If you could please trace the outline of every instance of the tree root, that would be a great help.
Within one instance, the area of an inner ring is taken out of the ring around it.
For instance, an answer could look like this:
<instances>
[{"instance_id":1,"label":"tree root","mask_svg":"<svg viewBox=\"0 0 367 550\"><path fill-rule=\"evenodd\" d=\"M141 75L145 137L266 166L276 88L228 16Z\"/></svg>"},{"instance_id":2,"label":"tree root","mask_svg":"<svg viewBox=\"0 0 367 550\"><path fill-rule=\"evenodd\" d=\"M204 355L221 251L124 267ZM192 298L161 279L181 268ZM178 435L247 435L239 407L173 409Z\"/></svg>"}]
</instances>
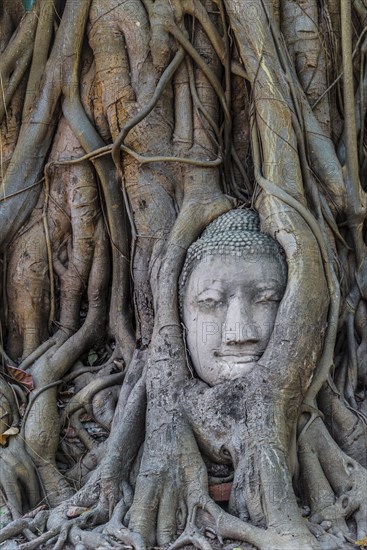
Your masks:
<instances>
[{"instance_id":1,"label":"tree root","mask_svg":"<svg viewBox=\"0 0 367 550\"><path fill-rule=\"evenodd\" d=\"M211 516L209 522L207 514L205 517L208 522L206 527L211 527L217 535L223 538L229 538L237 540L241 540L251 543L260 550L293 550L297 547L297 550L304 550L319 549L320 547L316 540L311 535L304 524L294 525L285 533L284 528L280 534L275 527L264 529L259 528L249 524L227 513L212 501L207 501L204 508Z\"/></svg>"},{"instance_id":2,"label":"tree root","mask_svg":"<svg viewBox=\"0 0 367 550\"><path fill-rule=\"evenodd\" d=\"M310 530L316 538L306 534L307 530L304 525L298 535L296 529L292 532L279 534L275 528L262 529L246 523L227 513L211 500L204 490L199 500L200 504L189 503L188 522L185 530L174 543L170 546L169 550L177 550L190 543L202 550L211 550L211 545L202 533L207 529L214 533L221 541L225 538L240 540L252 544L260 550L318 550L336 550L344 547L342 541L334 535L325 532L322 526L310 525ZM102 531L98 528L93 530L85 530L88 524L99 525L106 519L105 512L101 510L100 505L76 518L65 521L60 519L60 511L56 510L50 513L55 517L50 523L50 529L30 542L21 545L21 550L36 550L40 545L57 538L53 550L62 550L66 542L70 542L80 549L113 548L118 547L121 543L132 547L136 550L145 550L147 546L141 535L123 526L121 519L127 508L125 500L121 499L117 505L111 518L105 525ZM40 512L34 520L23 518L8 525L2 532L0 536L0 543L21 533L27 528L40 530L50 512L44 512L43 517ZM65 513L67 507L63 506Z\"/></svg>"},{"instance_id":3,"label":"tree root","mask_svg":"<svg viewBox=\"0 0 367 550\"><path fill-rule=\"evenodd\" d=\"M334 384L329 381L323 388L318 397L318 402L321 410L325 417L325 423L336 442L346 454L357 461L365 468L367 468L367 431L366 420L364 416L359 414L350 407L346 405L346 401L339 393Z\"/></svg>"},{"instance_id":4,"label":"tree root","mask_svg":"<svg viewBox=\"0 0 367 550\"><path fill-rule=\"evenodd\" d=\"M35 539L29 542L22 544L19 546L20 550L37 550L42 544L46 543L51 539L58 535L59 531L58 529L51 529Z\"/></svg>"},{"instance_id":5,"label":"tree root","mask_svg":"<svg viewBox=\"0 0 367 550\"><path fill-rule=\"evenodd\" d=\"M94 531L87 531L82 529L78 526L73 526L70 531L69 537L70 541L74 544L76 548L83 549L81 548L96 549L106 549L111 550L119 545L116 542L107 540L104 536Z\"/></svg>"},{"instance_id":6,"label":"tree root","mask_svg":"<svg viewBox=\"0 0 367 550\"><path fill-rule=\"evenodd\" d=\"M87 450L91 451L95 444L95 440L91 437L83 427L80 421L80 417L83 412L83 410L92 414L93 415L91 402L96 394L106 388L121 384L124 378L124 374L120 372L118 373L100 377L91 381L90 383L75 395L69 402L65 408L62 415L62 422L64 425L68 423L75 429L79 438L86 448ZM102 426L107 430L107 426Z\"/></svg>"},{"instance_id":7,"label":"tree root","mask_svg":"<svg viewBox=\"0 0 367 550\"><path fill-rule=\"evenodd\" d=\"M112 537L125 544L131 546L137 550L144 550L145 546L144 542L140 535L131 531L123 525L122 520L128 508L125 498L122 498L118 504L116 505L110 520L105 526L103 530L103 534Z\"/></svg>"},{"instance_id":8,"label":"tree root","mask_svg":"<svg viewBox=\"0 0 367 550\"><path fill-rule=\"evenodd\" d=\"M115 431L104 454L104 459L92 473L84 487L76 494L57 508L51 511L48 526L51 531L55 533L54 529L58 529L59 539L58 548L62 548L66 540L94 549L97 539L101 547L105 547L108 543L104 537L114 537L118 540L129 545L133 544L142 550L144 546L142 540L138 534L132 534L122 525L122 520L132 502L132 490L126 482L119 482L120 478L128 477L131 465L140 446L138 433L144 426L144 417L145 381L143 376L133 388L127 400L123 413L118 422L119 430ZM76 525L72 530L68 530L75 520L68 520L65 526L67 509L73 506L93 507L79 518ZM104 532L96 538L96 534L83 530L87 523L94 525L106 524ZM124 497L116 504L116 495L123 493ZM132 433L134 433L134 446L132 442ZM120 462L123 455L124 461ZM112 540L111 545L116 545Z\"/></svg>"},{"instance_id":9,"label":"tree root","mask_svg":"<svg viewBox=\"0 0 367 550\"><path fill-rule=\"evenodd\" d=\"M0 483L9 508L14 520L22 516L24 506L28 506L30 510L34 508L39 504L40 496L40 492L38 480L34 465L30 457L24 447L24 443L19 433L18 436L10 438L8 446L1 451L0 470Z\"/></svg>"},{"instance_id":10,"label":"tree root","mask_svg":"<svg viewBox=\"0 0 367 550\"><path fill-rule=\"evenodd\" d=\"M190 530L185 530L180 536L169 548L169 550L178 550L186 545L191 544L197 548L201 550L212 550L211 546L207 539L200 533L198 529L191 527Z\"/></svg>"},{"instance_id":11,"label":"tree root","mask_svg":"<svg viewBox=\"0 0 367 550\"><path fill-rule=\"evenodd\" d=\"M84 26L87 21L90 1L86 0L77 10L74 1L67 2L54 44L53 49L44 73L43 92L39 97L28 120L23 122L16 147L3 182L3 189L2 194L6 196L26 187L38 180L53 138L57 119L57 104L62 89L65 94L69 93L70 80L69 76L72 72L72 65L75 57L79 59L84 36ZM5 202L3 206L0 227L0 241L2 245L9 242L27 219L37 203L40 192L39 188L34 188ZM64 33L66 29L69 39L64 41ZM38 155L33 153L38 146Z\"/></svg>"},{"instance_id":12,"label":"tree root","mask_svg":"<svg viewBox=\"0 0 367 550\"><path fill-rule=\"evenodd\" d=\"M29 66L32 57L34 36L37 26L39 7L27 14L13 36L6 50L2 52L0 65L2 96L2 100L0 104L0 123L4 116L8 117L7 109L12 98L23 77Z\"/></svg>"},{"instance_id":13,"label":"tree root","mask_svg":"<svg viewBox=\"0 0 367 550\"><path fill-rule=\"evenodd\" d=\"M33 284L29 295L37 310L41 297L49 308L49 286L58 332L47 342L46 313L37 317L26 314L19 282L4 281L4 297L13 288L23 315L12 337L7 311L12 295L5 300L5 344L15 358L31 353L22 365L34 378L36 388L23 417L23 431L2 449L4 494L15 520L0 536L23 532L29 541L20 548L30 550L46 543L62 550L69 541L78 548L111 548L125 544L144 550L149 544L166 544L185 528L170 550L189 543L203 550L211 549L204 535L206 528L218 536L245 540L262 550L327 549L342 548L341 536L350 541L348 527L354 519L359 539L367 535L366 472L335 445L319 418L313 417L300 437L299 456L312 514L308 525L298 512L290 473L288 444L304 394L310 411L332 365L339 310L339 284L329 267L338 251L326 249L335 236L344 249L341 287L349 301L354 281L360 299L365 289L362 241L365 237L365 193L359 190L353 83L360 67L361 118L363 109L364 53L353 67L350 5L342 11L345 90L344 123L347 135L354 134L346 153L350 185L347 191L333 142L323 135L306 97L318 67L310 64L298 80L290 44L284 45L280 15L292 1L188 0L100 0L37 2L33 11L13 34L20 18L10 21L7 39L0 36L6 59L29 25L28 42L33 40L35 10L42 5L23 112L14 123L17 145L6 175L1 200L0 241L8 243L27 219L39 196L38 180L45 162L57 165L52 183L61 191L47 190L43 218L49 261L37 266L37 290ZM181 382L190 378L177 304L177 282L187 249L211 220L234 206L225 192L259 205L263 226L283 244L295 245L296 253L286 251L291 289L278 312L289 335L275 335L255 375L239 383L253 385L260 397L252 411L246 400L211 390L218 398L204 418L221 465L232 463L235 471L231 502L237 518L221 509L209 498L203 444L178 396ZM107 382L99 375L64 408L87 450L83 466L94 461L92 474L76 495L55 510L17 521L17 516L44 497L54 505L72 490L58 469L60 414L56 386L72 379L67 370L103 336L109 295L109 334L129 369L107 378L109 384L124 381L109 438L98 450L80 422L80 411L94 412L90 400ZM357 382L365 384L363 330L354 314L348 317L350 348L341 361L350 404L356 405ZM21 48L18 67L12 54L13 75L6 71L4 111L26 92L18 84L32 56L32 48ZM86 154L64 146L68 138L62 119L55 139L59 99L63 93L63 112ZM319 22L338 1L320 2L309 0L314 9L312 41L325 30ZM231 71L247 79L245 92L238 93L238 102L249 106L233 112ZM248 147L239 159L231 142L249 141L252 109L256 112L252 160ZM332 304L322 360L313 378L324 336L328 299L322 271L324 261ZM225 414L236 398L239 405L234 444ZM9 338L19 350L18 335L38 327L39 334L23 343L23 353L12 353ZM365 439L350 421L345 450L356 447L354 437ZM11 4L21 6L21 0L4 0L0 13L0 28ZM246 173L242 167L255 162L255 175L244 192ZM247 131L236 137L235 118L242 119ZM68 508L77 503L87 512L76 518ZM25 235L33 220L21 232L32 245L38 231ZM354 9L363 24L362 0L356 0ZM314 282L319 292L316 309L306 302L315 294ZM364 126L361 120L360 163L364 155ZM80 198L63 204L64 189ZM345 216L351 239L337 224ZM112 285L108 274L110 244L112 249ZM99 197L94 172L89 159L96 169L102 193ZM320 40L317 51L333 56ZM224 423L213 428L214 412ZM281 403L272 401L275 392L283 393ZM60 217L50 215L53 208L64 210ZM327 171L334 162L335 182ZM32 255L24 273L38 260ZM14 414L10 424L15 427L21 419ZM296 170L291 175L282 171L289 165ZM237 182L230 159L237 163ZM6 406L3 426L11 415ZM132 239L125 218L130 215ZM85 294L89 312L84 320ZM258 181L263 192L252 191ZM358 18L353 19L358 34Z\"/></svg>"},{"instance_id":14,"label":"tree root","mask_svg":"<svg viewBox=\"0 0 367 550\"><path fill-rule=\"evenodd\" d=\"M23 517L16 520L1 529L0 536L0 543L10 539L22 533L26 528L32 531L39 531L44 529L47 519L49 515L49 511L42 510L38 513L35 518L29 518Z\"/></svg>"},{"instance_id":15,"label":"tree root","mask_svg":"<svg viewBox=\"0 0 367 550\"><path fill-rule=\"evenodd\" d=\"M0 534L0 543L5 541L23 532L28 529L39 532L43 531L48 517L52 523L45 532L26 543L20 545L20 550L37 550L41 545L56 538L54 550L62 550L66 541L69 541L75 544L82 542L86 542L88 548L94 549L98 546L110 548L111 545L106 546L106 539L102 536L90 531L82 531L90 521L93 525L98 525L105 520L105 515L98 507L72 519L61 519L59 508L52 511L40 511L34 519L24 517L14 521L5 527ZM65 511L65 506L62 507Z\"/></svg>"},{"instance_id":16,"label":"tree root","mask_svg":"<svg viewBox=\"0 0 367 550\"><path fill-rule=\"evenodd\" d=\"M367 471L357 462L343 453L331 437L320 418L316 418L300 436L299 441L300 457L300 463L303 473L303 486L311 508L311 521L321 523L326 520L331 522L337 533L341 531L349 541L351 536L345 520L352 517L356 524L357 539L363 539L367 534L367 506L365 498L365 493L367 485Z\"/></svg>"},{"instance_id":17,"label":"tree root","mask_svg":"<svg viewBox=\"0 0 367 550\"><path fill-rule=\"evenodd\" d=\"M98 378L93 380L70 400L64 411L64 422L66 417L71 415L78 410L82 408L87 408L94 396L100 391L111 386L120 385L124 378L124 374L120 372L118 373L112 374Z\"/></svg>"}]
</instances>

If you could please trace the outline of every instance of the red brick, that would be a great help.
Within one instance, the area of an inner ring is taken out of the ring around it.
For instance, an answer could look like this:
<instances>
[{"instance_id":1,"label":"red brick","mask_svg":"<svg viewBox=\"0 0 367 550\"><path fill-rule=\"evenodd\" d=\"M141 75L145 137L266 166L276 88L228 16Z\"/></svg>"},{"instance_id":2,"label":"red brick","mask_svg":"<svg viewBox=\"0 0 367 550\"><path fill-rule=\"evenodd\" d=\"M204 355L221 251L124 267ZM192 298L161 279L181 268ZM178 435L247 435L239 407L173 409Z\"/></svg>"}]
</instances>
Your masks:
<instances>
[{"instance_id":1,"label":"red brick","mask_svg":"<svg viewBox=\"0 0 367 550\"><path fill-rule=\"evenodd\" d=\"M224 502L229 501L231 491L232 487L232 482L227 482L229 483L224 483L216 485L213 485L209 486L209 494L214 501L217 502Z\"/></svg>"}]
</instances>

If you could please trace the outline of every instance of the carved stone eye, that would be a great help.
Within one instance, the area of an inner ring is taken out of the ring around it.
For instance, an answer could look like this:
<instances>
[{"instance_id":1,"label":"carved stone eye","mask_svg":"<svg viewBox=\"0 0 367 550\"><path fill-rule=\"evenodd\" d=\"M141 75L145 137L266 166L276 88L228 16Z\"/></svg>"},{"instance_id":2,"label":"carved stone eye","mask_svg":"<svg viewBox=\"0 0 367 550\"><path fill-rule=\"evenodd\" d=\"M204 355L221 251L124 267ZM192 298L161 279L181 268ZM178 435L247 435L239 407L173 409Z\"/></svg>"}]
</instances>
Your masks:
<instances>
[{"instance_id":1,"label":"carved stone eye","mask_svg":"<svg viewBox=\"0 0 367 550\"><path fill-rule=\"evenodd\" d=\"M205 298L207 299L199 300L198 302L199 306L206 309L212 309L218 307L225 305L224 304L223 300L219 299L209 298Z\"/></svg>"}]
</instances>

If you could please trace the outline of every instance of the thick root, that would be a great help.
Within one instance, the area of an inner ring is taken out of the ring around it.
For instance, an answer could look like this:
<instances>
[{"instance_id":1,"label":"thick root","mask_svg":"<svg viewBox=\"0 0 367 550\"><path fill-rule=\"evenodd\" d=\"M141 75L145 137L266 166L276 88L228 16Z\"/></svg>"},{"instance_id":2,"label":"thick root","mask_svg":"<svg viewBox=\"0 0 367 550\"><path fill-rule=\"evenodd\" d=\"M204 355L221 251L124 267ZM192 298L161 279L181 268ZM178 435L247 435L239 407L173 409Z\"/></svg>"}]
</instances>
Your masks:
<instances>
[{"instance_id":1,"label":"thick root","mask_svg":"<svg viewBox=\"0 0 367 550\"><path fill-rule=\"evenodd\" d=\"M177 550L189 544L193 545L197 548L201 550L213 550L208 540L195 528L191 528L190 530L186 530L169 548L169 550Z\"/></svg>"},{"instance_id":2,"label":"thick root","mask_svg":"<svg viewBox=\"0 0 367 550\"><path fill-rule=\"evenodd\" d=\"M49 512L44 510L37 514L35 518L23 517L18 519L12 522L5 527L1 529L0 536L0 544L7 540L20 534L27 529L33 532L43 530L47 521Z\"/></svg>"},{"instance_id":3,"label":"thick root","mask_svg":"<svg viewBox=\"0 0 367 550\"><path fill-rule=\"evenodd\" d=\"M24 448L20 435L10 438L9 442L7 447L1 450L0 470L0 483L7 505L11 512L13 519L20 518L24 512L30 509L34 509L40 503L41 493L35 467L30 457Z\"/></svg>"},{"instance_id":4,"label":"thick root","mask_svg":"<svg viewBox=\"0 0 367 550\"><path fill-rule=\"evenodd\" d=\"M316 418L299 437L299 450L300 464L303 471L303 487L306 495L308 495L311 509L311 520L320 523L324 521L330 521L336 533L342 532L345 536L346 540L350 540L352 536L346 524L346 519L353 518L355 522L357 538L362 540L367 534L367 506L366 502L367 472L359 463L345 454L334 441L320 418Z\"/></svg>"}]
</instances>

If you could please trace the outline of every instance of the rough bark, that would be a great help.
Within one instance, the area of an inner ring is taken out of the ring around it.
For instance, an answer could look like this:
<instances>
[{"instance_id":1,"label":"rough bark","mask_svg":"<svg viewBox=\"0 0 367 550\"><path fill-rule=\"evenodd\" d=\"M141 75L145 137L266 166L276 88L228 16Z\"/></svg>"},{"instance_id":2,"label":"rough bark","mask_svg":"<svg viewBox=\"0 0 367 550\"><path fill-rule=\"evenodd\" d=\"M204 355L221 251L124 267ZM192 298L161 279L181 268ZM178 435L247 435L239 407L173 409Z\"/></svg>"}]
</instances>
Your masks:
<instances>
[{"instance_id":1,"label":"rough bark","mask_svg":"<svg viewBox=\"0 0 367 550\"><path fill-rule=\"evenodd\" d=\"M366 126L367 95L366 32L367 10L365 1L265 0L91 0L36 0L27 12L20 1L3 1L0 7L0 242L1 260L0 357L0 508L4 516L0 542L22 535L24 550L52 541L53 548L110 548L123 543L139 550L171 543L171 550L189 544L207 550L211 547L207 535L244 541L260 549L335 549L367 536L367 451L367 239ZM259 364L248 376L210 387L191 372L178 300L178 281L187 250L211 221L236 206L252 207L259 211L262 229L284 248L288 269L287 287L279 307L275 327ZM219 505L212 485L231 484L227 500Z\"/></svg>"}]
</instances>

